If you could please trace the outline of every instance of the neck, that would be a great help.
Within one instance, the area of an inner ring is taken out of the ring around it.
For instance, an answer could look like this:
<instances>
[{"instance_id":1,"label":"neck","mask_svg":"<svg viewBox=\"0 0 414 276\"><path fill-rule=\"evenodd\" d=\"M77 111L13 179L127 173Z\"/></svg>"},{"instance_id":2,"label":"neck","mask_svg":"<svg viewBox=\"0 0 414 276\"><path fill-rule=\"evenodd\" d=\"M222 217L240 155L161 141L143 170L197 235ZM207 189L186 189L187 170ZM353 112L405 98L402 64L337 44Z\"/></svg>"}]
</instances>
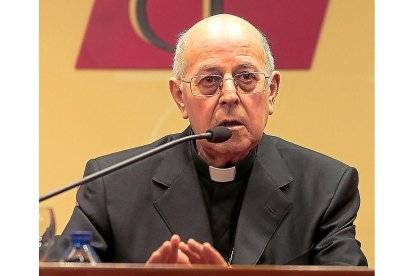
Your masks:
<instances>
[{"instance_id":1,"label":"neck","mask_svg":"<svg viewBox=\"0 0 414 276\"><path fill-rule=\"evenodd\" d=\"M240 153L231 153L225 152L227 153L218 152L212 149L207 149L201 146L200 144L196 143L196 145L197 151L202 160L203 159L209 166L212 166L218 168L230 167L233 166L243 159L248 155L249 151Z\"/></svg>"}]
</instances>

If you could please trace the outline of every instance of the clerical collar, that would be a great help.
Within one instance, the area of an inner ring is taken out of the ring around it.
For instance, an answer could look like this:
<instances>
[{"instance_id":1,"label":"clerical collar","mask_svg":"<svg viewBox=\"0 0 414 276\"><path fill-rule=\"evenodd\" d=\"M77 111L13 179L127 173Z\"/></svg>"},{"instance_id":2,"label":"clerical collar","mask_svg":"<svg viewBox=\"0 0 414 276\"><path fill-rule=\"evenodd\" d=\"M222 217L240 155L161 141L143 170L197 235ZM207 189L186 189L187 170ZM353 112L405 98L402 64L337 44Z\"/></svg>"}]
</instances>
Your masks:
<instances>
[{"instance_id":1,"label":"clerical collar","mask_svg":"<svg viewBox=\"0 0 414 276\"><path fill-rule=\"evenodd\" d=\"M209 166L209 175L211 179L212 180L216 182L229 182L234 180L236 175L236 167L234 166L227 168L218 168L211 166Z\"/></svg>"},{"instance_id":2,"label":"clerical collar","mask_svg":"<svg viewBox=\"0 0 414 276\"><path fill-rule=\"evenodd\" d=\"M195 142L189 143L192 156L194 160L197 171L203 176L214 181L223 183L241 179L242 178L249 174L254 162L256 155L257 147L253 148L245 158L237 163L236 166L225 168L218 168L208 165L199 155L196 149Z\"/></svg>"}]
</instances>

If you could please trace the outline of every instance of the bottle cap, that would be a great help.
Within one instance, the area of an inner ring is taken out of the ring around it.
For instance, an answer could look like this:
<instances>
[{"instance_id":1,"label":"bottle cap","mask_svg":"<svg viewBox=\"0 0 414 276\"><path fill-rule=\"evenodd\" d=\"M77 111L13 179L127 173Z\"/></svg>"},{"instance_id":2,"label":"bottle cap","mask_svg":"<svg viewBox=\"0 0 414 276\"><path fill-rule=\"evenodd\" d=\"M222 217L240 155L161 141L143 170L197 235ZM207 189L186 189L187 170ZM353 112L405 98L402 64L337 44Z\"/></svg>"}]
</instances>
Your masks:
<instances>
[{"instance_id":1,"label":"bottle cap","mask_svg":"<svg viewBox=\"0 0 414 276\"><path fill-rule=\"evenodd\" d=\"M75 244L80 245L89 243L92 239L92 231L73 231L70 236L72 245Z\"/></svg>"}]
</instances>

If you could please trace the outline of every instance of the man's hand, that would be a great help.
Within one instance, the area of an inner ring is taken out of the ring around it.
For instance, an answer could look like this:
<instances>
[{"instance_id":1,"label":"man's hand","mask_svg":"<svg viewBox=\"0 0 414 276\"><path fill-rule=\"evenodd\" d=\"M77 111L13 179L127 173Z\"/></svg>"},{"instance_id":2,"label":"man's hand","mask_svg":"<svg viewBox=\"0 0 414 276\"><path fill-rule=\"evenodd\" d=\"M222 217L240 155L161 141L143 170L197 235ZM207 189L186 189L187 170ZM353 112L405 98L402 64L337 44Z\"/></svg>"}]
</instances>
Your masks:
<instances>
[{"instance_id":1,"label":"man's hand","mask_svg":"<svg viewBox=\"0 0 414 276\"><path fill-rule=\"evenodd\" d=\"M189 239L187 244L180 242L179 249L185 254L186 254L189 260L193 264L213 264L227 267L227 263L218 251L208 243L201 244L193 239Z\"/></svg>"},{"instance_id":2,"label":"man's hand","mask_svg":"<svg viewBox=\"0 0 414 276\"><path fill-rule=\"evenodd\" d=\"M183 253L179 248L179 244L182 243L178 235L173 235L169 241L165 241L157 250L153 252L148 260L147 259L146 265L151 264L159 263L166 264L182 264L191 265L191 264L186 254Z\"/></svg>"},{"instance_id":3,"label":"man's hand","mask_svg":"<svg viewBox=\"0 0 414 276\"><path fill-rule=\"evenodd\" d=\"M189 239L187 243L182 242L179 236L174 234L169 241L165 241L157 250L153 252L148 260L147 259L146 265L159 263L166 264L184 264L188 265L197 264L214 264L227 267L227 263L217 250L212 247L209 243L205 243L201 244L193 239Z\"/></svg>"}]
</instances>

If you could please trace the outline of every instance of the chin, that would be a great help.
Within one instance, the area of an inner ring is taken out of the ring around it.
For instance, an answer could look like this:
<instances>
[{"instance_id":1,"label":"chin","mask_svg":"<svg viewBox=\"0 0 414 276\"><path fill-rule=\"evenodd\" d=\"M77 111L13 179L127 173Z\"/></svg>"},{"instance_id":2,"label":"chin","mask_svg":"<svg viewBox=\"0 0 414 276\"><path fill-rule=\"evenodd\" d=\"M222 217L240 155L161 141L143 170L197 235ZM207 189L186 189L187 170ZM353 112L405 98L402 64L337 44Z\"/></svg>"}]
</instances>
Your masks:
<instances>
[{"instance_id":1,"label":"chin","mask_svg":"<svg viewBox=\"0 0 414 276\"><path fill-rule=\"evenodd\" d=\"M217 153L222 154L230 155L247 153L249 152L251 148L253 148L251 141L246 139L235 139L232 137L231 139L225 142L221 143L214 144L214 149Z\"/></svg>"}]
</instances>

